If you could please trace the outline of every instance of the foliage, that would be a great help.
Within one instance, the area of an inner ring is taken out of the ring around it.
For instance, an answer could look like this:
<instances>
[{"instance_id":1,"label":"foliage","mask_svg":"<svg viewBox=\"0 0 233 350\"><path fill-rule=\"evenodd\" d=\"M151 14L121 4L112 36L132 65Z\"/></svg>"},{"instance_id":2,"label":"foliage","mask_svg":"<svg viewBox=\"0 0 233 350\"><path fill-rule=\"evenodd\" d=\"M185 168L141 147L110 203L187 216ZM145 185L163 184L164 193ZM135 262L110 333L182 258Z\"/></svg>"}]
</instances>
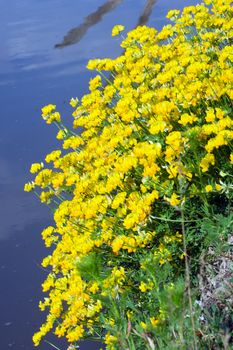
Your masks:
<instances>
[{"instance_id":1,"label":"foliage","mask_svg":"<svg viewBox=\"0 0 233 350\"><path fill-rule=\"evenodd\" d=\"M167 16L175 23L166 26L159 32L152 28L142 26L128 33L121 44L124 49L123 54L115 59L99 59L88 62L88 69L94 69L99 73L90 82L90 93L82 97L81 101L74 97L70 102L74 109L73 130L68 130L63 124L54 104L42 108L42 117L48 124L53 123L59 128L57 138L62 141L62 149L56 150L46 156L45 161L48 165L37 163L32 165L31 172L36 174L34 181L25 185L25 191L34 190L42 201L53 209L55 225L45 228L42 234L46 247L53 247L52 253L43 260L42 266L51 269L42 287L48 295L40 304L41 310L48 310L47 319L33 338L36 346L51 329L59 337L66 337L74 346L79 339L94 338L105 342L108 350L119 349L187 349L216 348L215 339L204 341L201 320L201 311L195 302L199 297L197 276L201 255L219 236L229 222L232 194L232 177L231 173L233 160L232 141L233 55L232 45L233 35L233 9L231 0L205 0L203 4L184 8L181 14L178 10L170 11ZM119 35L124 27L116 26L113 30L113 36ZM223 218L216 232L211 223L218 223L218 214Z\"/></svg>"}]
</instances>

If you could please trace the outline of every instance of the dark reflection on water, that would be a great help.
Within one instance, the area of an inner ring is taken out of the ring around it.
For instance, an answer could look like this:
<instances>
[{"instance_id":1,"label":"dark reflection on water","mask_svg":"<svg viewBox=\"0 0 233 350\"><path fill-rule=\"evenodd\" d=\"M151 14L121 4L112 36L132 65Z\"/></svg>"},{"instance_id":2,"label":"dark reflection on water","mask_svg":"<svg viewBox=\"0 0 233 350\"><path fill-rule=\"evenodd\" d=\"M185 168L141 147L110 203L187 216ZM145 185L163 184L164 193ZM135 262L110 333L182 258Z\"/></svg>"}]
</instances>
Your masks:
<instances>
[{"instance_id":1,"label":"dark reflection on water","mask_svg":"<svg viewBox=\"0 0 233 350\"><path fill-rule=\"evenodd\" d=\"M101 21L104 15L109 12L116 8L116 6L122 2L124 0L108 0L107 2L100 6L97 10L86 17L81 25L77 27L72 29L65 35L63 40L62 42L55 45L55 48L63 48L66 46L72 45L78 43L83 37L86 33L89 28Z\"/></svg>"},{"instance_id":2,"label":"dark reflection on water","mask_svg":"<svg viewBox=\"0 0 233 350\"><path fill-rule=\"evenodd\" d=\"M66 125L70 120L71 110L67 107L69 98L82 95L87 92L88 81L93 74L85 69L89 58L113 57L120 53L119 39L111 38L111 28L117 24L125 25L127 31L135 27L146 23L159 29L164 25L166 12L171 8L180 8L186 5L196 4L198 0L160 0L110 0L106 2L102 0L0 0L0 100L1 104L0 155L0 276L0 350L33 350L31 336L38 329L45 317L37 307L39 300L43 297L40 286L46 275L45 271L40 266L41 259L49 253L43 245L40 234L41 230L52 222L52 217L48 209L37 201L34 196L23 192L23 183L30 178L28 169L31 163L43 160L45 155L60 146L55 137L55 130L42 122L40 116L40 108L47 103L55 103L63 114ZM81 342L80 350L98 350L101 346L92 342ZM59 45L67 46L66 50L54 50L54 43L58 42L69 29L73 28ZM48 335L48 340L55 343L62 350L66 350L65 342L56 340ZM37 350L53 350L48 344L42 343ZM72 45L78 41L80 45Z\"/></svg>"},{"instance_id":3,"label":"dark reflection on water","mask_svg":"<svg viewBox=\"0 0 233 350\"><path fill-rule=\"evenodd\" d=\"M155 6L156 0L147 0L147 1L142 13L139 18L137 26L139 26L147 24L148 21L153 9L154 4Z\"/></svg>"}]
</instances>

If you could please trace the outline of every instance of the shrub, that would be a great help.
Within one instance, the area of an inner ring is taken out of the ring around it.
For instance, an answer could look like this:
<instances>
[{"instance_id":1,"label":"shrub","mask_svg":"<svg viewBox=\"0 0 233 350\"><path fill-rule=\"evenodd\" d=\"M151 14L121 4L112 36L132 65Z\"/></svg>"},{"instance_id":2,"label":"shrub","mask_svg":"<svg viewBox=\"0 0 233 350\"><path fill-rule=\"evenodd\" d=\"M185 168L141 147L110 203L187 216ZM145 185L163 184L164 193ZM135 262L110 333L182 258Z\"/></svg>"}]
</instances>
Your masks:
<instances>
[{"instance_id":1,"label":"shrub","mask_svg":"<svg viewBox=\"0 0 233 350\"><path fill-rule=\"evenodd\" d=\"M86 67L97 70L97 76L90 81L90 93L82 97L81 101L74 97L70 102L74 109L73 130L68 130L63 124L54 104L42 107L42 117L48 124L53 123L59 128L57 137L62 143L61 150L56 150L46 156L45 161L48 165L37 163L32 165L31 172L36 173L34 181L25 185L25 191L34 190L43 202L49 205L53 212L55 225L45 228L42 234L46 247L53 247L52 253L43 260L42 266L51 270L42 286L47 295L40 305L41 310L47 309L47 319L33 338L35 345L51 330L59 337L66 337L70 343L76 345L79 339L92 338L105 342L107 349L197 349L226 344L220 338L206 341L205 331L208 327L200 322L205 312L194 301L200 298L197 276L200 266L200 257L216 240L225 241L230 233L230 225L217 236L211 235L210 224L230 217L232 190L231 173L233 160L232 141L233 55L232 45L233 35L232 0L206 0L201 5L185 7L181 15L178 10L169 11L168 17L175 23L167 25L159 32L143 25L128 33L121 44L125 52L115 59L98 59L90 61ZM115 26L112 35L119 35L124 27Z\"/></svg>"}]
</instances>

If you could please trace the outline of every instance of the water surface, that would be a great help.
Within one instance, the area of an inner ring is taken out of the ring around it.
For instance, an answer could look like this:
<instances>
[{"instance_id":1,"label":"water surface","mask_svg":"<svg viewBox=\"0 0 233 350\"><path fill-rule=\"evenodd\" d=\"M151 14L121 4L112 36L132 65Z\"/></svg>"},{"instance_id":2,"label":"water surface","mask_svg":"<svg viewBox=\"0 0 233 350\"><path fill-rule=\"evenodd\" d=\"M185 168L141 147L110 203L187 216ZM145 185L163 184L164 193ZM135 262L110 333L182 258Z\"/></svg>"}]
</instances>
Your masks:
<instances>
[{"instance_id":1,"label":"water surface","mask_svg":"<svg viewBox=\"0 0 233 350\"><path fill-rule=\"evenodd\" d=\"M0 332L1 336L0 349L33 350L31 336L40 325L45 315L38 310L37 305L42 296L40 285L47 273L39 266L42 259L47 254L40 237L41 230L51 222L51 216L47 208L39 203L32 195L23 192L23 185L29 178L30 163L43 160L44 156L58 146L55 136L55 129L45 124L40 117L40 108L47 103L55 103L62 112L65 120L70 121L68 102L71 97L80 96L87 92L88 81L92 74L85 68L89 58L114 57L122 52L117 38L111 38L111 29L116 24L124 24L127 31L141 24L148 24L159 29L164 25L166 12L172 8L181 8L185 5L198 3L194 0L157 0L69 0L0 0L0 98L1 102L0 165L1 224L0 229L0 269L1 273L0 294ZM81 349L98 349L101 347L93 343L81 343ZM52 350L50 345L42 343L38 350ZM50 337L49 339L65 350L66 346Z\"/></svg>"}]
</instances>

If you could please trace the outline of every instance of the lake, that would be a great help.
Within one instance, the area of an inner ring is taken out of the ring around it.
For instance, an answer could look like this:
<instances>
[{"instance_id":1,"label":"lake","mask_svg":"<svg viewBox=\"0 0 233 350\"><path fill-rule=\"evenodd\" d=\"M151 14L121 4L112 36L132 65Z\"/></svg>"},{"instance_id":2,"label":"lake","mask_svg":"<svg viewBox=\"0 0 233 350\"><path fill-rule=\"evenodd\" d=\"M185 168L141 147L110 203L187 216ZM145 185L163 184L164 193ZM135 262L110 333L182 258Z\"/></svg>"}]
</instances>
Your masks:
<instances>
[{"instance_id":1,"label":"lake","mask_svg":"<svg viewBox=\"0 0 233 350\"><path fill-rule=\"evenodd\" d=\"M44 246L40 236L42 229L51 223L52 219L48 208L39 203L35 196L23 192L24 183L30 179L29 169L32 162L43 161L45 155L58 146L55 136L56 132L53 126L47 126L40 116L40 110L43 105L50 103L56 104L69 125L71 121L71 108L67 105L71 97L82 96L88 90L88 81L93 74L85 68L90 58L114 57L122 52L119 39L111 37L111 29L116 24L124 24L127 31L132 29L139 24L147 24L160 30L166 22L165 17L168 10L199 3L193 0L163 0L159 1L153 0L68 0L0 0L0 84L1 118L0 189L1 193L0 262L1 279L0 288L0 332L1 336L0 349L33 350L31 338L42 322L45 316L38 308L38 302L43 297L40 286L47 273L40 266L41 259L49 253ZM101 349L99 344L84 342L79 345L81 350ZM52 337L48 339L63 350L67 349L66 344ZM38 350L53 350L52 346L42 342Z\"/></svg>"}]
</instances>

